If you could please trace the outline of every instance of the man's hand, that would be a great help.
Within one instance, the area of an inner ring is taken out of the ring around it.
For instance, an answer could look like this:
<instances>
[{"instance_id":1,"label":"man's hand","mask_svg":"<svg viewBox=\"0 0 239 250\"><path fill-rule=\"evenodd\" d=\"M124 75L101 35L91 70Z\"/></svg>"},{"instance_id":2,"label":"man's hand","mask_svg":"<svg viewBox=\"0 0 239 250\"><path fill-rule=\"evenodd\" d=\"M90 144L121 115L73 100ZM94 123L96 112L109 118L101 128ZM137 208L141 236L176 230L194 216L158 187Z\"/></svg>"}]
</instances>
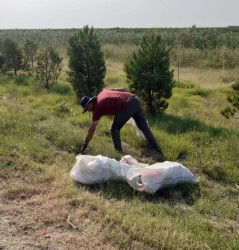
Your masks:
<instances>
[{"instance_id":1,"label":"man's hand","mask_svg":"<svg viewBox=\"0 0 239 250\"><path fill-rule=\"evenodd\" d=\"M81 148L79 152L79 153L83 154L85 151L87 147L87 145L85 143Z\"/></svg>"},{"instance_id":2,"label":"man's hand","mask_svg":"<svg viewBox=\"0 0 239 250\"><path fill-rule=\"evenodd\" d=\"M98 121L92 121L91 125L87 133L84 143L85 146L86 144L86 148L92 138L94 134L96 127L98 123Z\"/></svg>"}]
</instances>

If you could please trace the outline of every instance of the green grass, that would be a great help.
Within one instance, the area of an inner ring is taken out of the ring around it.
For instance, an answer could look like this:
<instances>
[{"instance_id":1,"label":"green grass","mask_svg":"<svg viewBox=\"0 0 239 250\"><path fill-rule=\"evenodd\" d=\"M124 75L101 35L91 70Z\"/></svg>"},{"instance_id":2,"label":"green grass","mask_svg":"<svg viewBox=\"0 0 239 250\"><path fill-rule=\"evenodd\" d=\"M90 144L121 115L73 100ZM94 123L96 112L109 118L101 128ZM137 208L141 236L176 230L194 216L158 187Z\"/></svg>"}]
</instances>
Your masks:
<instances>
[{"instance_id":1,"label":"green grass","mask_svg":"<svg viewBox=\"0 0 239 250\"><path fill-rule=\"evenodd\" d=\"M110 244L112 248L137 249L237 249L239 238L238 188L239 178L239 133L237 120L227 120L219 114L226 101L226 97L229 87L208 88L199 86L193 82L182 83L173 90L173 95L169 102L169 107L165 113L159 116L147 117L150 127L165 153L168 160L180 162L191 170L199 180L198 185L183 184L173 188L165 188L152 195L135 191L125 183L108 183L92 186L82 185L71 180L69 173L75 162L75 153L83 143L88 128L92 117L87 113L83 115L81 107L76 104L76 98L70 87L58 86L56 92L47 92L38 88L32 79L10 78L0 75L0 180L10 180L12 184L11 188L4 190L2 198L9 201L30 199L39 193L39 188L49 187L56 199L64 204L49 211L51 219L43 219L44 223L58 229L66 215L71 215L71 222L78 227L80 236L83 224L90 220L93 225L100 225L103 229L95 237L101 239L102 244ZM86 153L93 155L101 154L119 160L122 155L114 151L109 131L112 118L103 117ZM124 154L130 154L141 162L154 163L153 153L144 140L135 137L135 132L130 125L125 125L121 133L124 144ZM106 81L107 87L127 87L121 63L109 59L107 71ZM21 179L24 184L17 184ZM62 84L65 79L63 71ZM13 147L18 148L15 154Z\"/></svg>"}]
</instances>

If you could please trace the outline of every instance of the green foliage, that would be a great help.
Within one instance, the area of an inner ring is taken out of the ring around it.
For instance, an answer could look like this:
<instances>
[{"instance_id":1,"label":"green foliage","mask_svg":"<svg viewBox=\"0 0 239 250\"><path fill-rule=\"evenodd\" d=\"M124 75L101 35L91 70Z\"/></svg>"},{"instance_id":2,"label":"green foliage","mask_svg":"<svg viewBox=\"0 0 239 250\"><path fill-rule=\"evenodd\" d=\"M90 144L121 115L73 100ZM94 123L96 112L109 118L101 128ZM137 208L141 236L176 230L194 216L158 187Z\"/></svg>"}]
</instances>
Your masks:
<instances>
[{"instance_id":1,"label":"green foliage","mask_svg":"<svg viewBox=\"0 0 239 250\"><path fill-rule=\"evenodd\" d=\"M232 86L233 91L234 89L234 93L232 95L228 96L227 100L231 103L231 106L228 106L221 111L221 114L227 118L234 117L235 115L239 110L239 80L234 84Z\"/></svg>"},{"instance_id":2,"label":"green foliage","mask_svg":"<svg viewBox=\"0 0 239 250\"><path fill-rule=\"evenodd\" d=\"M129 59L129 55L131 55L131 51L135 50L144 36L147 36L153 32L157 35L160 35L165 42L165 45L171 48L171 52L170 54L172 63L177 63L177 55L179 54L180 66L206 68L206 67L219 68L229 68L238 66L239 50L239 32L228 28L200 28L195 27L191 28L176 28L130 29L121 28L105 29L93 29L103 47L104 54L106 59L120 60L124 61ZM0 30L0 38L8 38L18 43L19 46L24 47L27 40L31 41L38 45L39 48L46 48L50 44L55 48L65 50L69 39L71 37L78 33L80 29L63 29L21 30L17 29L15 30ZM181 47L179 53L177 51L177 47Z\"/></svg>"},{"instance_id":3,"label":"green foliage","mask_svg":"<svg viewBox=\"0 0 239 250\"><path fill-rule=\"evenodd\" d=\"M37 44L30 40L27 40L24 46L24 53L26 60L30 63L31 63L33 69L33 64L35 60L35 56L37 51Z\"/></svg>"},{"instance_id":4,"label":"green foliage","mask_svg":"<svg viewBox=\"0 0 239 250\"><path fill-rule=\"evenodd\" d=\"M130 90L141 98L146 105L147 111L151 113L165 110L168 106L166 99L170 98L172 94L172 89L174 86L173 76L173 72L170 68L169 50L166 49L165 44L162 40L160 36L156 36L152 35L151 37L144 37L141 43L139 50L133 54L133 59L125 63L124 69L130 82Z\"/></svg>"},{"instance_id":5,"label":"green foliage","mask_svg":"<svg viewBox=\"0 0 239 250\"><path fill-rule=\"evenodd\" d=\"M5 71L12 70L14 70L15 76L17 75L17 71L21 69L22 67L22 61L23 57L21 49L19 48L17 43L9 39L7 39L3 42L2 49L2 55L4 59L4 63L3 67Z\"/></svg>"},{"instance_id":6,"label":"green foliage","mask_svg":"<svg viewBox=\"0 0 239 250\"><path fill-rule=\"evenodd\" d=\"M70 38L67 52L69 57L69 69L70 67L69 76L69 80L77 94L77 98L80 100L84 95L91 96L97 95L104 87L104 82L103 80L105 76L106 70L103 54L101 50L101 46L97 36L94 33L93 26L90 30L88 26L85 26L83 30L76 35Z\"/></svg>"},{"instance_id":7,"label":"green foliage","mask_svg":"<svg viewBox=\"0 0 239 250\"><path fill-rule=\"evenodd\" d=\"M29 85L29 78L30 80L29 76L27 76L23 74L16 76L15 79L14 78L16 84L20 86L21 84L21 86L25 86Z\"/></svg>"},{"instance_id":8,"label":"green foliage","mask_svg":"<svg viewBox=\"0 0 239 250\"><path fill-rule=\"evenodd\" d=\"M52 48L54 47L48 47L42 52L38 55L37 59L37 63L36 74L35 79L47 89L51 89L49 88L56 83L59 76L61 70L61 66L62 58L60 58L59 53Z\"/></svg>"},{"instance_id":9,"label":"green foliage","mask_svg":"<svg viewBox=\"0 0 239 250\"><path fill-rule=\"evenodd\" d=\"M179 44L183 47L188 48L198 48L202 50L208 50L221 48L225 46L225 47L234 49L239 47L239 32L233 32L236 31L228 28L148 28L119 28L103 29L99 28L94 30L101 44L130 45L138 45L143 37L153 32L157 35L161 35L167 46L174 47ZM79 32L79 29L62 29L22 30L17 29L13 30L0 30L0 38L9 38L22 45L25 44L26 40L31 40L40 46L38 47L44 47L48 46L50 41L53 46L62 47L66 46L69 38Z\"/></svg>"},{"instance_id":10,"label":"green foliage","mask_svg":"<svg viewBox=\"0 0 239 250\"><path fill-rule=\"evenodd\" d=\"M68 104L65 103L57 105L56 111L58 115L72 114L72 110L69 106Z\"/></svg>"},{"instance_id":11,"label":"green foliage","mask_svg":"<svg viewBox=\"0 0 239 250\"><path fill-rule=\"evenodd\" d=\"M31 67L31 66L28 61L24 58L22 66L22 70L30 76L32 76L34 72Z\"/></svg>"},{"instance_id":12,"label":"green foliage","mask_svg":"<svg viewBox=\"0 0 239 250\"><path fill-rule=\"evenodd\" d=\"M3 69L4 61L4 57L0 54L0 73Z\"/></svg>"},{"instance_id":13,"label":"green foliage","mask_svg":"<svg viewBox=\"0 0 239 250\"><path fill-rule=\"evenodd\" d=\"M0 73L2 70L4 62L4 58L2 54L2 39L0 39Z\"/></svg>"},{"instance_id":14,"label":"green foliage","mask_svg":"<svg viewBox=\"0 0 239 250\"><path fill-rule=\"evenodd\" d=\"M53 89L52 87L53 92L63 95L70 95L72 92L72 90L70 86L64 84L56 83L55 85L54 83Z\"/></svg>"}]
</instances>

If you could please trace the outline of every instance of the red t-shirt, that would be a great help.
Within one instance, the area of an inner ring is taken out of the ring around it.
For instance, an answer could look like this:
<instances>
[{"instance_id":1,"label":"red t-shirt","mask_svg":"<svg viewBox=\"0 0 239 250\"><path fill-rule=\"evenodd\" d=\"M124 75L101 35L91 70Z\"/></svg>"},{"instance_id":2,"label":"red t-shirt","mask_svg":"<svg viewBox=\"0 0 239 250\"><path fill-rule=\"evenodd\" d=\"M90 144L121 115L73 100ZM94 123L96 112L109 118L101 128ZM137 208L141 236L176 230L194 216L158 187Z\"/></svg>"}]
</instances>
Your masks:
<instances>
[{"instance_id":1,"label":"red t-shirt","mask_svg":"<svg viewBox=\"0 0 239 250\"><path fill-rule=\"evenodd\" d=\"M134 94L127 92L116 91L107 89L108 90L103 90L97 97L94 108L92 117L92 121L98 121L102 116L111 115L115 115L119 112L123 110L128 103L130 102L134 95Z\"/></svg>"}]
</instances>

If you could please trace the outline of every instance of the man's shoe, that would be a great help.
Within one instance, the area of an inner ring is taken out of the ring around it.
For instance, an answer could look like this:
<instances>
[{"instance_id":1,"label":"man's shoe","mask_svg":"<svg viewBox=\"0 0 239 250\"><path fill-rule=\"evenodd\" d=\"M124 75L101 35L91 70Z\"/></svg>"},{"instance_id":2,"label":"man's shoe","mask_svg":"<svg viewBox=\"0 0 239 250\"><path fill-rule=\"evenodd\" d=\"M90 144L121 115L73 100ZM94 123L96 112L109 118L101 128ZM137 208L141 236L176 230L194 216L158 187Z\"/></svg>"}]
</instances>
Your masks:
<instances>
[{"instance_id":1,"label":"man's shoe","mask_svg":"<svg viewBox=\"0 0 239 250\"><path fill-rule=\"evenodd\" d=\"M123 153L122 149L115 149L117 153L121 153L122 154Z\"/></svg>"}]
</instances>

